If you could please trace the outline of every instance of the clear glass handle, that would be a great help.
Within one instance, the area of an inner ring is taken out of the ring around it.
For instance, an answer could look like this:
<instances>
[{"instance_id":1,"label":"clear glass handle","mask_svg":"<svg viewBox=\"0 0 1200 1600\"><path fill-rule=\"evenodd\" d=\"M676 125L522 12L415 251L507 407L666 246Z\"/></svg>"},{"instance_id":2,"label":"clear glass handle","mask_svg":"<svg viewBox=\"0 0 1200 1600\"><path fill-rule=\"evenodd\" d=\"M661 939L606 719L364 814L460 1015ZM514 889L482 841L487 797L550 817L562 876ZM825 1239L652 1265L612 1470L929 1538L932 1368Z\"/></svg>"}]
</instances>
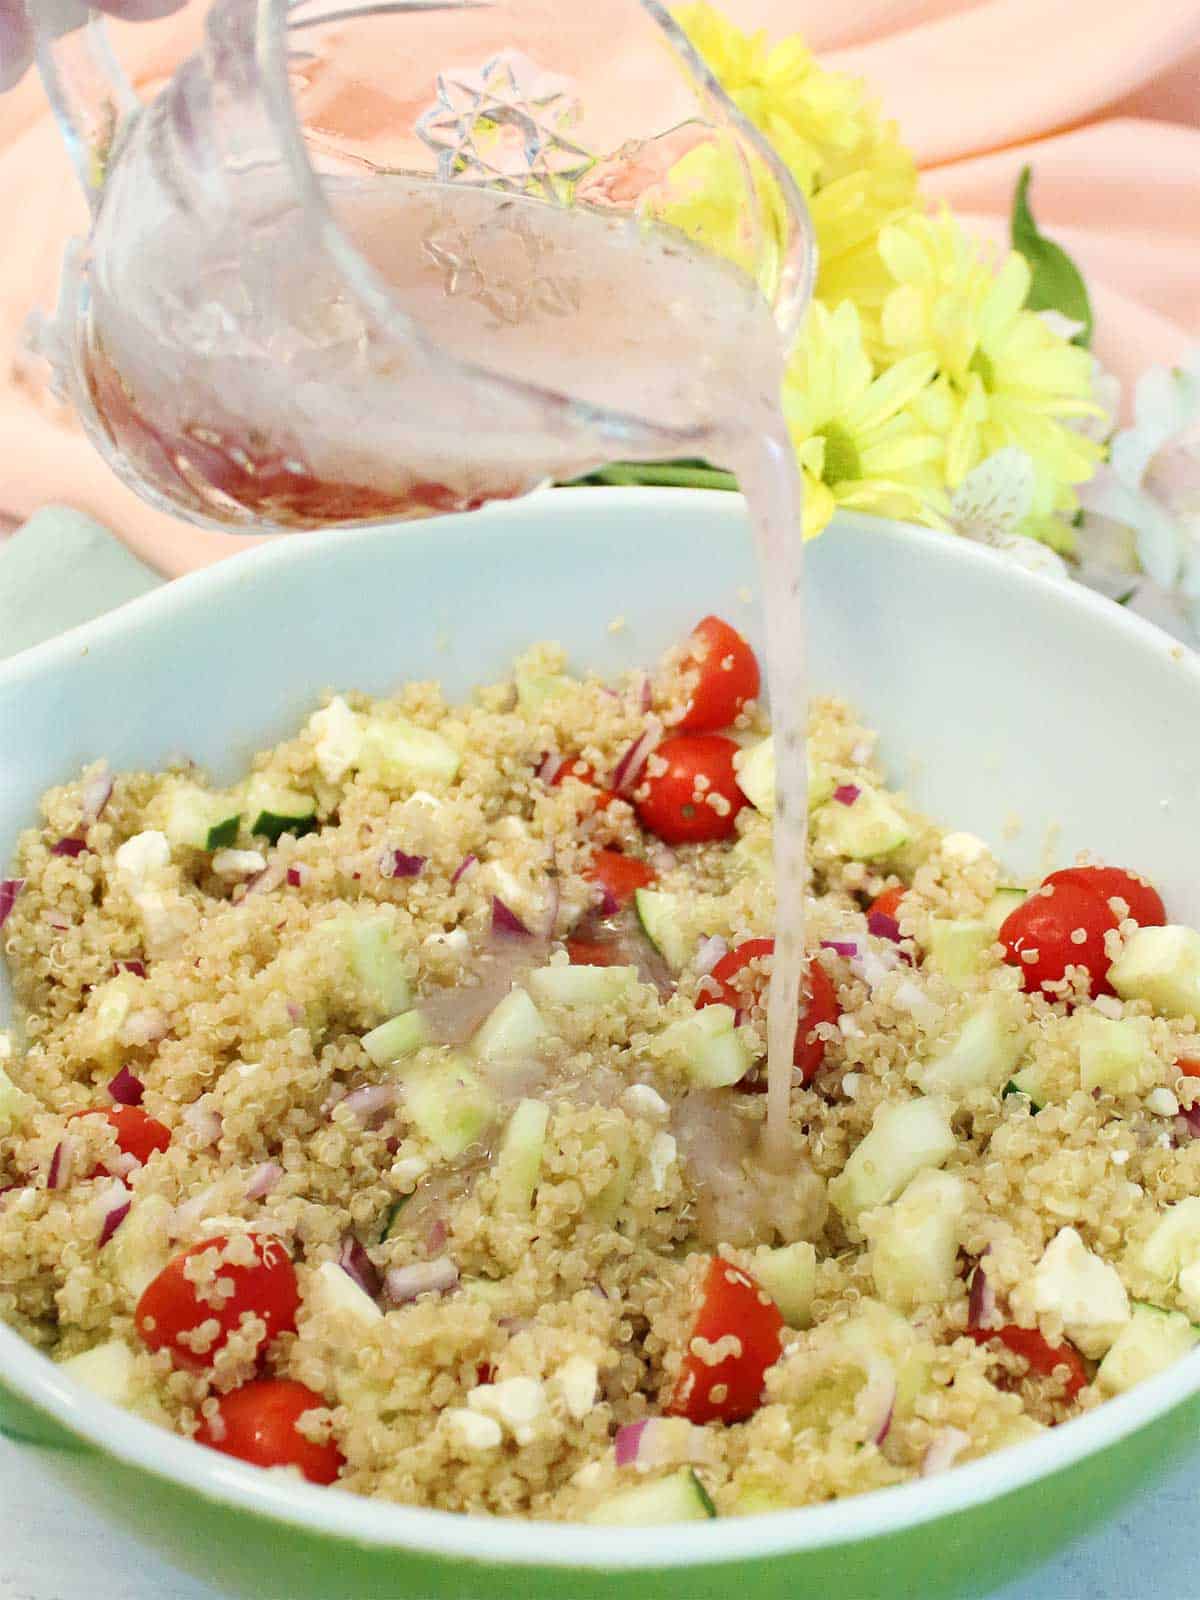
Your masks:
<instances>
[{"instance_id":1,"label":"clear glass handle","mask_svg":"<svg viewBox=\"0 0 1200 1600\"><path fill-rule=\"evenodd\" d=\"M113 50L102 17L76 0L55 0L33 8L37 33L38 64L46 91L77 173L93 213L97 207L113 148L123 128L141 105Z\"/></svg>"}]
</instances>

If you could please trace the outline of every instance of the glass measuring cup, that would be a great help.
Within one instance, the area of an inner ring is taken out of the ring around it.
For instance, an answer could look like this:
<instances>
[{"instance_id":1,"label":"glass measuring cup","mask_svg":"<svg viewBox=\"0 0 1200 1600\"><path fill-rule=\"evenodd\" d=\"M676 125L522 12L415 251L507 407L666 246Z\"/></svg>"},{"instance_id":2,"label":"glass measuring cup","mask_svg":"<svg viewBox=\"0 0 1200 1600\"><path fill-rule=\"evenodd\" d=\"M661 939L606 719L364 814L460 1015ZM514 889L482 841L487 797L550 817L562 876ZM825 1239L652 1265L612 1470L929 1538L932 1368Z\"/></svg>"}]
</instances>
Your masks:
<instances>
[{"instance_id":1,"label":"glass measuring cup","mask_svg":"<svg viewBox=\"0 0 1200 1600\"><path fill-rule=\"evenodd\" d=\"M719 358L705 357L706 326L746 313L755 339L789 340L810 294L815 259L804 205L784 166L723 93L658 0L394 0L213 0L204 44L148 106L140 104L119 71L98 18L77 34L40 36L39 63L92 207L92 235L69 251L58 309L41 342L91 438L120 477L148 501L197 523L259 530L379 520L461 509L613 460L702 454L730 384L739 341L724 324ZM695 243L670 227L677 209L718 176L726 221ZM773 314L754 323L749 298Z\"/></svg>"}]
</instances>

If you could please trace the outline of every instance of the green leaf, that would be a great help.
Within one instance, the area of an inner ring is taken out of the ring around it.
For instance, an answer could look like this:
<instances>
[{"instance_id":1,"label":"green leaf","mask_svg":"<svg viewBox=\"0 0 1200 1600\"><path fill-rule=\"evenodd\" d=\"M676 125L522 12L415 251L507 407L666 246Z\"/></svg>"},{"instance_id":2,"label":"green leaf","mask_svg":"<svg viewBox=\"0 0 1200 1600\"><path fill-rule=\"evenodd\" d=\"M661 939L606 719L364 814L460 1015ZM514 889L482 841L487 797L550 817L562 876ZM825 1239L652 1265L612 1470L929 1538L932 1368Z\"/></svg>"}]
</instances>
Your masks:
<instances>
[{"instance_id":1,"label":"green leaf","mask_svg":"<svg viewBox=\"0 0 1200 1600\"><path fill-rule=\"evenodd\" d=\"M1032 277L1026 304L1032 311L1053 310L1083 325L1073 342L1086 348L1090 347L1093 331L1093 314L1085 280L1070 256L1055 242L1040 232L1030 209L1028 196L1032 173L1031 166L1023 167L1015 190L1011 222L1011 237L1013 248L1023 255L1031 268Z\"/></svg>"},{"instance_id":2,"label":"green leaf","mask_svg":"<svg viewBox=\"0 0 1200 1600\"><path fill-rule=\"evenodd\" d=\"M571 481L568 486L616 486L649 485L715 489L729 491L736 490L737 482L733 474L713 467L700 460L681 460L672 462L615 463Z\"/></svg>"}]
</instances>

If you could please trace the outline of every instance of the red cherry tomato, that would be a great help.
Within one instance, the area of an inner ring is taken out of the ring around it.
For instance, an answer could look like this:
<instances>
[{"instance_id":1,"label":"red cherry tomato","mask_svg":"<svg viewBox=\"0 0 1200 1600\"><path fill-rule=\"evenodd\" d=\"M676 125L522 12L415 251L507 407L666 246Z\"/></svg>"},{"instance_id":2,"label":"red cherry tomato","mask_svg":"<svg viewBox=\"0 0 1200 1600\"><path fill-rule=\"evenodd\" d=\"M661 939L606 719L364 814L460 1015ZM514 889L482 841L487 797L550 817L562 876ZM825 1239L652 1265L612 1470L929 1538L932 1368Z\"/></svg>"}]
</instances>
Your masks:
<instances>
[{"instance_id":1,"label":"red cherry tomato","mask_svg":"<svg viewBox=\"0 0 1200 1600\"><path fill-rule=\"evenodd\" d=\"M211 1287L203 1289L188 1276L187 1265L190 1259L206 1251L224 1251L229 1242L223 1235L202 1242L175 1256L142 1293L135 1312L135 1327L146 1345L153 1350L168 1348L177 1364L197 1371L210 1367L218 1350L247 1313L260 1317L267 1326L260 1344L266 1344L278 1334L295 1330L299 1298L296 1277L290 1256L281 1241L273 1235L247 1235L257 1259L251 1264L220 1263ZM213 1318L221 1329L207 1349L196 1351L183 1338ZM234 1291L226 1298L216 1292L218 1284L232 1283Z\"/></svg>"},{"instance_id":2,"label":"red cherry tomato","mask_svg":"<svg viewBox=\"0 0 1200 1600\"><path fill-rule=\"evenodd\" d=\"M650 866L638 857L625 855L613 850L599 850L583 875L587 880L597 883L610 895L618 907L623 907L632 900L637 890L654 882L656 875Z\"/></svg>"},{"instance_id":3,"label":"red cherry tomato","mask_svg":"<svg viewBox=\"0 0 1200 1600\"><path fill-rule=\"evenodd\" d=\"M323 1485L334 1483L345 1461L334 1442L314 1443L296 1429L297 1420L306 1412L326 1405L323 1397L296 1381L270 1378L253 1380L219 1398L217 1423L203 1422L195 1437L198 1442L243 1461L262 1467L295 1466L312 1483Z\"/></svg>"},{"instance_id":4,"label":"red cherry tomato","mask_svg":"<svg viewBox=\"0 0 1200 1600\"><path fill-rule=\"evenodd\" d=\"M1176 1064L1183 1075L1200 1078L1200 1060L1188 1058L1178 1058Z\"/></svg>"},{"instance_id":5,"label":"red cherry tomato","mask_svg":"<svg viewBox=\"0 0 1200 1600\"><path fill-rule=\"evenodd\" d=\"M809 961L807 976L808 1001L798 1022L793 1060L805 1085L810 1083L822 1065L826 1042L813 1031L819 1024L836 1022L840 1014L835 985L819 961ZM749 986L736 984L734 980L747 964L755 959L774 955L774 939L747 940L727 953L712 969L711 977L720 985L721 994L701 993L696 1002L698 1008L720 1001L738 1011L761 1001L765 995L765 979Z\"/></svg>"},{"instance_id":6,"label":"red cherry tomato","mask_svg":"<svg viewBox=\"0 0 1200 1600\"><path fill-rule=\"evenodd\" d=\"M1069 1369L1064 1392L1066 1400L1072 1400L1089 1380L1082 1358L1074 1346L1065 1340L1057 1346L1051 1345L1037 1329L1026 1329L1013 1324L999 1329L984 1329L970 1330L970 1335L978 1344L985 1344L994 1339L1025 1359L1033 1372L1049 1377L1060 1366Z\"/></svg>"},{"instance_id":7,"label":"red cherry tomato","mask_svg":"<svg viewBox=\"0 0 1200 1600\"><path fill-rule=\"evenodd\" d=\"M120 1106L111 1108L96 1108L73 1113L68 1120L93 1116L103 1116L115 1130L117 1144L122 1153L135 1159L143 1165L153 1154L167 1149L171 1142L171 1132L166 1126L137 1107ZM100 1163L86 1176L95 1177L107 1169Z\"/></svg>"},{"instance_id":8,"label":"red cherry tomato","mask_svg":"<svg viewBox=\"0 0 1200 1600\"><path fill-rule=\"evenodd\" d=\"M1130 916L1141 926L1165 925L1166 921L1165 907L1159 894L1144 878L1120 868L1097 866L1079 866L1052 872L1043 882L1048 885L1071 883L1093 891L1106 904L1111 898L1118 897L1128 903Z\"/></svg>"},{"instance_id":9,"label":"red cherry tomato","mask_svg":"<svg viewBox=\"0 0 1200 1600\"><path fill-rule=\"evenodd\" d=\"M1091 889L1069 880L1038 889L1012 911L999 928L998 939L1006 948L1006 960L1020 971L1025 990L1043 989L1051 998L1055 998L1044 986L1062 979L1068 965L1085 967L1089 973L1091 996L1114 993L1106 978L1110 962L1104 950L1104 934L1118 924L1115 916L1105 902Z\"/></svg>"},{"instance_id":10,"label":"red cherry tomato","mask_svg":"<svg viewBox=\"0 0 1200 1600\"><path fill-rule=\"evenodd\" d=\"M615 940L596 940L581 938L567 938L566 947L570 963L574 965L597 966L627 965L627 954Z\"/></svg>"},{"instance_id":11,"label":"red cherry tomato","mask_svg":"<svg viewBox=\"0 0 1200 1600\"><path fill-rule=\"evenodd\" d=\"M901 903L907 891L906 886L898 885L885 890L873 900L868 909L868 915L878 913L898 920Z\"/></svg>"},{"instance_id":12,"label":"red cherry tomato","mask_svg":"<svg viewBox=\"0 0 1200 1600\"><path fill-rule=\"evenodd\" d=\"M710 615L702 620L693 631L690 650L682 665L682 670L697 679L683 717L677 727L682 731L699 733L729 727L747 702L758 697L761 682L759 668L753 649L733 627L715 616Z\"/></svg>"},{"instance_id":13,"label":"red cherry tomato","mask_svg":"<svg viewBox=\"0 0 1200 1600\"><path fill-rule=\"evenodd\" d=\"M639 818L647 829L669 844L717 841L732 836L736 814L747 801L737 784L732 760L739 748L733 740L717 734L679 735L663 742L651 758L652 766L659 760L667 762L667 770L658 776L644 778L646 796L635 803ZM721 797L717 808L708 802L711 796Z\"/></svg>"},{"instance_id":14,"label":"red cherry tomato","mask_svg":"<svg viewBox=\"0 0 1200 1600\"><path fill-rule=\"evenodd\" d=\"M618 797L615 793L606 789L597 777L593 768L577 756L567 756L550 782L551 787L559 787L569 778L573 778L586 785L599 791L593 805L594 810L604 810Z\"/></svg>"},{"instance_id":15,"label":"red cherry tomato","mask_svg":"<svg viewBox=\"0 0 1200 1600\"><path fill-rule=\"evenodd\" d=\"M701 1305L694 1323L679 1379L665 1409L670 1414L681 1416L697 1424L718 1421L730 1423L748 1418L761 1404L765 1375L780 1357L783 1320L779 1310L749 1274L719 1256L713 1259L706 1274ZM710 1365L703 1357L709 1352L695 1350L697 1340L714 1347L728 1339L730 1352Z\"/></svg>"}]
</instances>

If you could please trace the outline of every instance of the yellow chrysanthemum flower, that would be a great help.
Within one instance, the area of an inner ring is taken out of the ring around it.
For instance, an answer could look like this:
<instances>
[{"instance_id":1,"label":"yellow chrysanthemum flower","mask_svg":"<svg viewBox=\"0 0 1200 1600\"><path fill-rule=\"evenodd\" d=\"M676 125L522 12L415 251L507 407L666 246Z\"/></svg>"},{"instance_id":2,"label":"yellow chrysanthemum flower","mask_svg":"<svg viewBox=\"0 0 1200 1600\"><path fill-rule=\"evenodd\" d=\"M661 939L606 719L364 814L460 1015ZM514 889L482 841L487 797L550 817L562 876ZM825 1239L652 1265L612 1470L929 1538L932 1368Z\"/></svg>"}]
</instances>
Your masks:
<instances>
[{"instance_id":1,"label":"yellow chrysanthemum flower","mask_svg":"<svg viewBox=\"0 0 1200 1600\"><path fill-rule=\"evenodd\" d=\"M922 354L933 357L940 377L919 401L924 424L945 440L945 479L952 489L981 461L1010 444L1026 450L1039 480L1031 526L1044 537L1053 512L1074 509L1072 485L1088 479L1101 455L1100 447L1064 423L1095 414L1091 356L1053 332L1038 315L1024 309L1031 277L1027 262L1014 251L994 271L954 218L915 216L883 229L879 249L894 285L883 302L880 327L883 343L892 358Z\"/></svg>"},{"instance_id":2,"label":"yellow chrysanthemum flower","mask_svg":"<svg viewBox=\"0 0 1200 1600\"><path fill-rule=\"evenodd\" d=\"M942 445L917 416L913 405L934 376L936 364L931 355L918 354L900 359L878 377L866 350L856 307L846 301L832 312L818 302L810 309L800 341L788 367L784 388L784 411L805 482L804 537L819 534L839 507L928 522L937 522L944 500L938 479Z\"/></svg>"}]
</instances>

